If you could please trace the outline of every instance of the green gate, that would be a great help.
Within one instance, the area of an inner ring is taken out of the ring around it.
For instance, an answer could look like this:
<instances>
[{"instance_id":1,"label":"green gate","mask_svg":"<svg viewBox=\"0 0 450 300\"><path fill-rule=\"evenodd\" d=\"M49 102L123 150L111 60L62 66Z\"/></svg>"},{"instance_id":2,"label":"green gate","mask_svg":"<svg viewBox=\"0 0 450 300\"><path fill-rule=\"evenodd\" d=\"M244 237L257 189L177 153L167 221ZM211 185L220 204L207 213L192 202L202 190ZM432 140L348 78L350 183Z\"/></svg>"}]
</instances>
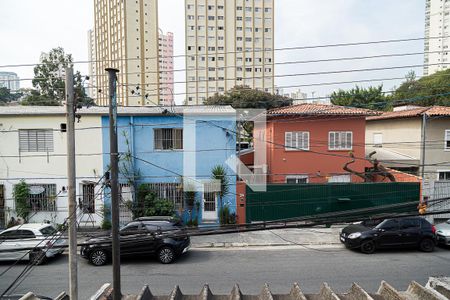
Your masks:
<instances>
[{"instance_id":1,"label":"green gate","mask_svg":"<svg viewBox=\"0 0 450 300\"><path fill-rule=\"evenodd\" d=\"M420 198L420 183L409 183L399 182L397 183L337 183L315 184L267 184L267 192L254 192L247 185L246 194L246 219L247 223L258 221L264 221L279 220L317 215L327 213L340 212L357 209L374 208L387 205L405 204L404 207L395 210L395 212L404 211L410 211L416 208ZM392 210L387 210L378 212L392 212ZM406 205L409 201L410 205Z\"/></svg>"}]
</instances>

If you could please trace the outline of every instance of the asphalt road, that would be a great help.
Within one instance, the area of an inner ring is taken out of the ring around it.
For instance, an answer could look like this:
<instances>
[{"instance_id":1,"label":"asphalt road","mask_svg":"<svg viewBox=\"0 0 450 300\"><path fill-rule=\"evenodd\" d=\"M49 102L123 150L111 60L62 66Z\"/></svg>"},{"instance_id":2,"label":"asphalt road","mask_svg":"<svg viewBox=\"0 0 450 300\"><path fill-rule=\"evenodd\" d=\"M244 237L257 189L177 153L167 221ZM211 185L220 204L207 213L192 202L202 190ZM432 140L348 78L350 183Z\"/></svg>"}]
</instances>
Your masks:
<instances>
[{"instance_id":1,"label":"asphalt road","mask_svg":"<svg viewBox=\"0 0 450 300\"><path fill-rule=\"evenodd\" d=\"M424 253L414 250L380 251L370 256L342 248L324 248L316 250L302 248L272 247L272 248L205 250L192 250L172 265L163 265L152 259L124 259L122 266L122 290L127 293L136 293L147 283L155 295L167 294L178 284L184 293L199 294L204 283L209 283L213 293L229 293L235 283L239 284L244 293L258 294L265 282L269 283L271 290L276 293L288 293L293 282L298 282L305 293L317 293L322 282L328 282L335 291L345 292L355 280L364 288L371 292L376 292L381 280L386 280L399 290L405 290L412 279L424 285L430 275L450 275L450 248L438 248L432 253ZM21 285L16 289L15 294L30 291L43 295L55 296L61 291L68 290L67 256L63 255L47 264L36 267ZM88 264L86 260L80 258L79 271L80 299L88 299L103 283L112 281L112 266L95 267ZM4 290L27 264L22 262L0 277L0 291ZM0 263L0 274L8 267L8 263Z\"/></svg>"}]
</instances>

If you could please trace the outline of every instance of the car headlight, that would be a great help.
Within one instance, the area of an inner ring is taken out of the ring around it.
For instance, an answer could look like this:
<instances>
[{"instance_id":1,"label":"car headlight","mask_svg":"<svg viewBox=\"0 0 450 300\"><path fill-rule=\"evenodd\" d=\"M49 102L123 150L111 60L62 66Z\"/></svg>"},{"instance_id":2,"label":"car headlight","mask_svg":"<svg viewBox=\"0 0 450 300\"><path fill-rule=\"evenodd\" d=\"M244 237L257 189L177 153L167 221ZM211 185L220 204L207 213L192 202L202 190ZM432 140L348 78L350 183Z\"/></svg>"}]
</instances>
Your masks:
<instances>
[{"instance_id":1,"label":"car headlight","mask_svg":"<svg viewBox=\"0 0 450 300\"><path fill-rule=\"evenodd\" d=\"M359 232L355 232L357 233L353 233L348 236L349 239L355 239L360 237L361 235L361 233Z\"/></svg>"}]
</instances>

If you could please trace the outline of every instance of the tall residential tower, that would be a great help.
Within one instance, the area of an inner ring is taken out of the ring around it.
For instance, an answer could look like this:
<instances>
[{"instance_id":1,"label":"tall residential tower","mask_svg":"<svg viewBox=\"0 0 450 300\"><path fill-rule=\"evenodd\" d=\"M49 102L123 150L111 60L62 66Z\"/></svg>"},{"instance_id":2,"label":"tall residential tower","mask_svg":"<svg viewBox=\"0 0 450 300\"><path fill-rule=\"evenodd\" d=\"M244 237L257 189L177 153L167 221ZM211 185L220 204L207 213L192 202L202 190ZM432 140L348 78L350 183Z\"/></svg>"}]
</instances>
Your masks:
<instances>
[{"instance_id":1,"label":"tall residential tower","mask_svg":"<svg viewBox=\"0 0 450 300\"><path fill-rule=\"evenodd\" d=\"M209 96L229 90L235 86L245 85L257 89L273 93L274 89L274 0L185 0L186 44L186 64L187 82L186 86L187 104L192 105L202 104Z\"/></svg>"},{"instance_id":2,"label":"tall residential tower","mask_svg":"<svg viewBox=\"0 0 450 300\"><path fill-rule=\"evenodd\" d=\"M424 75L430 75L438 71L447 70L449 61L450 29L450 2L439 0L426 0L425 30L424 65L424 69L423 71Z\"/></svg>"},{"instance_id":3,"label":"tall residential tower","mask_svg":"<svg viewBox=\"0 0 450 300\"><path fill-rule=\"evenodd\" d=\"M4 71L0 72L0 87L5 87L11 91L9 92L15 92L19 90L20 88L20 80L17 74L13 72L2 72Z\"/></svg>"},{"instance_id":4,"label":"tall residential tower","mask_svg":"<svg viewBox=\"0 0 450 300\"><path fill-rule=\"evenodd\" d=\"M116 1L104 0L94 0L94 17L95 27L93 36L89 36L89 40L94 44L89 46L91 56L89 60L95 62L95 66L90 66L90 71L95 72L91 85L96 87L95 100L98 105L105 105L109 104L108 93L108 79L105 68L111 67L119 69L118 78L118 105L128 106L159 105L159 61L158 38L159 34L158 27L158 9L157 0Z\"/></svg>"},{"instance_id":5,"label":"tall residential tower","mask_svg":"<svg viewBox=\"0 0 450 300\"><path fill-rule=\"evenodd\" d=\"M160 30L159 39L159 68L160 72L159 76L160 84L160 104L168 106L174 105L174 79L173 44L174 38L172 32L167 32L165 35L162 30Z\"/></svg>"}]
</instances>

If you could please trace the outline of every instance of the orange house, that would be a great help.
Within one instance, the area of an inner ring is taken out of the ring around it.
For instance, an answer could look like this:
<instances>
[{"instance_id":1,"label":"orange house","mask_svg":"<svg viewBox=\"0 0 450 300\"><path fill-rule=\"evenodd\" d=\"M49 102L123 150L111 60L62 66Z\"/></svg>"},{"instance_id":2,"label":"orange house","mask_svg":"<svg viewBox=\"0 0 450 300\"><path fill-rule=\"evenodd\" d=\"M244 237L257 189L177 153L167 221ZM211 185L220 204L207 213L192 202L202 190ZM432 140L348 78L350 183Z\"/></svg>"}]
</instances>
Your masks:
<instances>
[{"instance_id":1,"label":"orange house","mask_svg":"<svg viewBox=\"0 0 450 300\"><path fill-rule=\"evenodd\" d=\"M355 162L348 167L358 172L364 172L366 167L371 166L365 159L365 135L366 117L378 113L366 109L317 104L301 104L267 111L267 121L264 134L261 129L254 129L254 140L255 148L258 149L257 143L265 143L267 160L265 169L268 183L313 183L336 182L362 182L361 178L343 170L344 165L352 160L350 154L354 154ZM241 160L252 157L252 153L241 155ZM265 135L265 140L261 139Z\"/></svg>"}]
</instances>

